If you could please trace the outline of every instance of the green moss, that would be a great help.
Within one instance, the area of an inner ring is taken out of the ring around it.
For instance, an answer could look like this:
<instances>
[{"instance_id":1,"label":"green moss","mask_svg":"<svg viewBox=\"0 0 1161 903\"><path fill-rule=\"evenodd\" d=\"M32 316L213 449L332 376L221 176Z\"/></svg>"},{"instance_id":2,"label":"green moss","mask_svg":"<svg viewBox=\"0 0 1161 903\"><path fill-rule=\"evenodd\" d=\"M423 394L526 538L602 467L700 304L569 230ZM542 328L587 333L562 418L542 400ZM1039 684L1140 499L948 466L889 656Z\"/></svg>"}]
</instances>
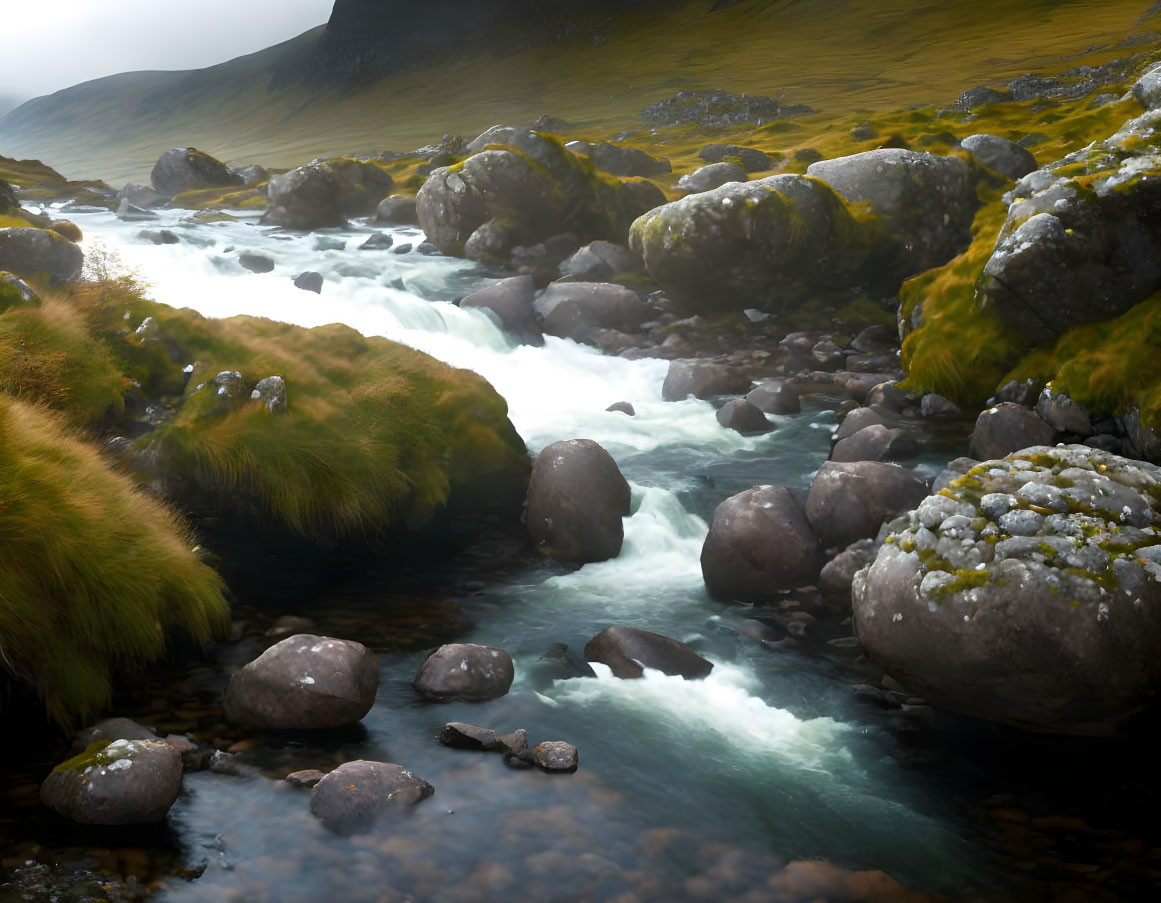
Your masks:
<instances>
[{"instance_id":1,"label":"green moss","mask_svg":"<svg viewBox=\"0 0 1161 903\"><path fill-rule=\"evenodd\" d=\"M67 771L82 774L92 767L99 767L109 764L110 758L103 753L112 741L105 739L93 741L84 751L73 758L59 764L52 770L56 772L63 772Z\"/></svg>"},{"instance_id":2,"label":"green moss","mask_svg":"<svg viewBox=\"0 0 1161 903\"><path fill-rule=\"evenodd\" d=\"M62 725L93 713L109 700L111 675L120 667L153 660L165 654L167 637L177 630L204 641L226 622L220 578L195 557L192 539L168 510L136 489L128 478L109 470L96 448L76 439L52 413L0 393L0 668L10 682L27 685L40 695L48 715Z\"/></svg>"}]
</instances>

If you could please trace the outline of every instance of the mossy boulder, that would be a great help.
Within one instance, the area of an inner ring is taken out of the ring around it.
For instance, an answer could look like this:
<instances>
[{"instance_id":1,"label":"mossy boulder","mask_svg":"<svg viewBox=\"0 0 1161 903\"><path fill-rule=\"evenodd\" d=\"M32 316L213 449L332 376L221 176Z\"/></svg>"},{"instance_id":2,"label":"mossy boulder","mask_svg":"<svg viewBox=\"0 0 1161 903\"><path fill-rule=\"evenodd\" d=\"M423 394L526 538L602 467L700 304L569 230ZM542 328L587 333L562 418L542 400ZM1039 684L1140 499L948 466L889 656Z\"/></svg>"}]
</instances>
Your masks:
<instances>
[{"instance_id":1,"label":"mossy boulder","mask_svg":"<svg viewBox=\"0 0 1161 903\"><path fill-rule=\"evenodd\" d=\"M243 178L228 168L225 164L208 154L192 147L170 149L158 159L151 173L152 187L162 196L171 198L186 191L211 188L218 188L244 185Z\"/></svg>"},{"instance_id":2,"label":"mossy boulder","mask_svg":"<svg viewBox=\"0 0 1161 903\"><path fill-rule=\"evenodd\" d=\"M0 673L7 682L28 687L40 696L48 716L63 724L93 712L109 701L113 673L122 665L152 661L166 654L167 641L176 631L207 641L223 622L226 608L218 575L198 560L191 537L170 511L137 490L132 480L110 469L95 447L78 440L55 415L0 392L0 471L5 489L0 504L0 633L3 639Z\"/></svg>"},{"instance_id":3,"label":"mossy boulder","mask_svg":"<svg viewBox=\"0 0 1161 903\"><path fill-rule=\"evenodd\" d=\"M57 766L48 776L40 788L40 798L44 804L77 824L109 827L114 826L153 824L163 820L180 792L183 769L181 755L169 744L158 741L122 739L113 742L97 741L80 755Z\"/></svg>"},{"instance_id":4,"label":"mossy boulder","mask_svg":"<svg viewBox=\"0 0 1161 903\"><path fill-rule=\"evenodd\" d=\"M924 500L889 536L871 565L854 580L854 611L860 644L900 683L936 706L1033 730L1074 734L1108 735L1156 705L1161 678L1161 520L1154 507L1161 496L1161 469L1084 446L1043 446L978 465L939 494Z\"/></svg>"},{"instance_id":5,"label":"mossy boulder","mask_svg":"<svg viewBox=\"0 0 1161 903\"><path fill-rule=\"evenodd\" d=\"M12 186L7 181L0 179L0 214L7 213L9 210L20 207L19 201Z\"/></svg>"},{"instance_id":6,"label":"mossy boulder","mask_svg":"<svg viewBox=\"0 0 1161 903\"><path fill-rule=\"evenodd\" d=\"M821 291L842 289L863 280L869 259L882 238L875 225L861 221L840 196L820 180L786 174L746 183L735 182L655 208L633 223L629 246L643 257L650 275L681 299L703 308L788 305L804 300Z\"/></svg>"},{"instance_id":7,"label":"mossy boulder","mask_svg":"<svg viewBox=\"0 0 1161 903\"><path fill-rule=\"evenodd\" d=\"M582 141L571 141L566 146L571 152L589 157L598 169L616 176L649 178L664 175L673 170L669 160L657 158L635 148L603 142L594 144Z\"/></svg>"},{"instance_id":8,"label":"mossy boulder","mask_svg":"<svg viewBox=\"0 0 1161 903\"><path fill-rule=\"evenodd\" d=\"M590 159L574 155L554 136L515 127L496 127L468 146L484 148L460 164L436 169L418 193L416 201L419 221L429 240L445 254L505 260L514 247L534 245L548 236L573 233L582 243L600 239L623 242L635 217L666 200L658 187L646 181L622 182L598 169Z\"/></svg>"},{"instance_id":9,"label":"mossy boulder","mask_svg":"<svg viewBox=\"0 0 1161 903\"><path fill-rule=\"evenodd\" d=\"M980 284L981 304L992 307L1010 324L1034 342L1041 343L1061 335L1073 326L1117 317L1161 288L1161 111L1153 111L1128 122L1113 137L1063 159L1048 170L1035 172L1018 184L1003 227Z\"/></svg>"},{"instance_id":10,"label":"mossy boulder","mask_svg":"<svg viewBox=\"0 0 1161 903\"><path fill-rule=\"evenodd\" d=\"M19 276L30 277L39 274L48 274L55 282L67 282L76 279L80 274L84 261L83 251L72 242L53 231L36 228L13 227L0 229L0 270L7 270Z\"/></svg>"},{"instance_id":11,"label":"mossy boulder","mask_svg":"<svg viewBox=\"0 0 1161 903\"><path fill-rule=\"evenodd\" d=\"M342 225L349 217L374 217L379 204L395 186L392 178L378 163L342 157L316 161L272 178L266 187L270 206L263 222L295 229L312 229Z\"/></svg>"},{"instance_id":12,"label":"mossy boulder","mask_svg":"<svg viewBox=\"0 0 1161 903\"><path fill-rule=\"evenodd\" d=\"M893 259L888 264L899 280L942 264L964 250L971 241L970 229L979 204L976 173L963 159L894 148L885 148L811 164L806 171L809 176L823 180L849 203L866 205L892 239Z\"/></svg>"}]
</instances>

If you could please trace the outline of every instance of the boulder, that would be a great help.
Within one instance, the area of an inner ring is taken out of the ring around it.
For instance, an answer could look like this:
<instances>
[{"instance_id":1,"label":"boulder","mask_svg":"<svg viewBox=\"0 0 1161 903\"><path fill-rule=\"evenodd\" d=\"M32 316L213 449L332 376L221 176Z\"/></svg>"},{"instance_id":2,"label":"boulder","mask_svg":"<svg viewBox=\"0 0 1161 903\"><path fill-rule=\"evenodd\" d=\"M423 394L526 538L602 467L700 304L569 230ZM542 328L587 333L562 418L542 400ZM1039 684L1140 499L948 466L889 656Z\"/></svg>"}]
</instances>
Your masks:
<instances>
[{"instance_id":1,"label":"boulder","mask_svg":"<svg viewBox=\"0 0 1161 903\"><path fill-rule=\"evenodd\" d=\"M461 308L487 311L499 327L524 344L543 346L543 336L534 312L535 289L533 278L527 274L503 279L464 298L460 303Z\"/></svg>"},{"instance_id":2,"label":"boulder","mask_svg":"<svg viewBox=\"0 0 1161 903\"><path fill-rule=\"evenodd\" d=\"M623 518L630 514L631 490L613 459L600 445L590 440L577 439L553 443L542 451L536 461L529 486L526 521L533 545L543 553L560 560L578 563L596 562L614 558L620 553L623 540Z\"/></svg>"},{"instance_id":3,"label":"boulder","mask_svg":"<svg viewBox=\"0 0 1161 903\"><path fill-rule=\"evenodd\" d=\"M1038 164L1031 152L1015 143L994 135L986 134L975 134L964 139L961 143L962 148L972 153L984 166L1015 181L1038 169Z\"/></svg>"},{"instance_id":4,"label":"boulder","mask_svg":"<svg viewBox=\"0 0 1161 903\"><path fill-rule=\"evenodd\" d=\"M663 385L662 394L665 401L681 401L691 396L701 399L724 395L735 395L747 392L751 386L751 380L742 372L726 365L707 361L678 359L671 361Z\"/></svg>"},{"instance_id":5,"label":"boulder","mask_svg":"<svg viewBox=\"0 0 1161 903\"><path fill-rule=\"evenodd\" d=\"M468 148L493 147L474 154L462 163L434 170L416 197L418 219L429 241L446 254L465 256L470 242L477 257L486 244L487 255L502 260L513 247L535 245L545 236L572 233L583 243L599 239L623 242L635 217L665 201L662 191L650 182L622 182L599 175L555 140L528 129L498 126L476 139ZM473 237L482 228L487 239Z\"/></svg>"},{"instance_id":6,"label":"boulder","mask_svg":"<svg viewBox=\"0 0 1161 903\"><path fill-rule=\"evenodd\" d=\"M280 376L274 375L259 380L252 391L250 397L252 401L258 401L269 413L280 414L286 413L288 409L287 391L284 379Z\"/></svg>"},{"instance_id":7,"label":"boulder","mask_svg":"<svg viewBox=\"0 0 1161 903\"><path fill-rule=\"evenodd\" d=\"M126 199L121 199L115 214L119 220L129 222L133 222L157 219L157 214L149 210L133 205Z\"/></svg>"},{"instance_id":8,"label":"boulder","mask_svg":"<svg viewBox=\"0 0 1161 903\"><path fill-rule=\"evenodd\" d=\"M631 627L611 626L590 640L585 646L584 653L586 661L606 664L617 678L635 679L644 677L644 668L687 679L702 679L712 671L714 665L684 644L663 635Z\"/></svg>"},{"instance_id":9,"label":"boulder","mask_svg":"<svg viewBox=\"0 0 1161 903\"><path fill-rule=\"evenodd\" d=\"M342 225L349 217L365 217L375 215L379 202L395 186L392 177L375 163L339 157L325 160L318 160L270 179L268 187L269 209L263 218L264 222L288 228L305 230Z\"/></svg>"},{"instance_id":10,"label":"boulder","mask_svg":"<svg viewBox=\"0 0 1161 903\"><path fill-rule=\"evenodd\" d=\"M1069 433L1085 438L1093 434L1093 430L1090 415L1085 407L1073 401L1068 395L1054 391L1050 385L1042 391L1036 405L1036 414L1059 433Z\"/></svg>"},{"instance_id":11,"label":"boulder","mask_svg":"<svg viewBox=\"0 0 1161 903\"><path fill-rule=\"evenodd\" d=\"M283 779L293 787L301 789L311 789L316 786L325 777L325 773L316 769L307 769L290 773Z\"/></svg>"},{"instance_id":12,"label":"boulder","mask_svg":"<svg viewBox=\"0 0 1161 903\"><path fill-rule=\"evenodd\" d=\"M1013 403L1002 403L982 412L978 417L971 437L970 456L980 460L999 458L1031 446L1050 444L1055 441L1055 430L1032 410Z\"/></svg>"},{"instance_id":13,"label":"boulder","mask_svg":"<svg viewBox=\"0 0 1161 903\"><path fill-rule=\"evenodd\" d=\"M990 307L1035 345L1047 345L1073 326L1115 318L1161 289L1161 160L1158 156L1157 137L1161 124L1161 109L1127 122L1113 137L1089 146L1021 180L1013 190L1006 220L977 288L979 304Z\"/></svg>"},{"instance_id":14,"label":"boulder","mask_svg":"<svg viewBox=\"0 0 1161 903\"><path fill-rule=\"evenodd\" d=\"M359 250L388 250L394 245L394 240L392 236L386 233L378 232L372 235L359 245Z\"/></svg>"},{"instance_id":15,"label":"boulder","mask_svg":"<svg viewBox=\"0 0 1161 903\"><path fill-rule=\"evenodd\" d=\"M825 548L843 548L860 539L873 537L883 522L910 510L927 495L927 485L907 469L895 464L868 461L844 463L829 461L823 464L812 482L805 507L807 519Z\"/></svg>"},{"instance_id":16,"label":"boulder","mask_svg":"<svg viewBox=\"0 0 1161 903\"><path fill-rule=\"evenodd\" d=\"M844 200L820 180L785 174L745 183L734 182L654 208L633 223L629 246L641 255L651 276L678 298L700 309L765 306L775 297L787 306L827 290L843 288L864 281L864 271L882 237L875 226L855 219Z\"/></svg>"},{"instance_id":17,"label":"boulder","mask_svg":"<svg viewBox=\"0 0 1161 903\"><path fill-rule=\"evenodd\" d=\"M625 414L627 416L632 417L636 414L634 406L630 402L624 401L613 403L605 410L608 412L613 412Z\"/></svg>"},{"instance_id":18,"label":"boulder","mask_svg":"<svg viewBox=\"0 0 1161 903\"><path fill-rule=\"evenodd\" d=\"M622 286L610 283L557 282L550 285L534 303L535 314L545 334L592 343L600 330L610 329L624 331L633 330L648 320L651 314L650 309L637 293Z\"/></svg>"},{"instance_id":19,"label":"boulder","mask_svg":"<svg viewBox=\"0 0 1161 903\"><path fill-rule=\"evenodd\" d=\"M1161 529L1153 508L1161 469L1084 446L1036 447L976 466L941 495L926 499L882 546L873 564L854 579L854 610L859 640L868 653L906 688L936 706L1037 731L1098 735L1114 734L1130 719L1154 706L1161 675Z\"/></svg>"},{"instance_id":20,"label":"boulder","mask_svg":"<svg viewBox=\"0 0 1161 903\"><path fill-rule=\"evenodd\" d=\"M882 218L882 224L893 239L897 258L890 264L900 278L920 273L944 263L968 247L971 240L971 227L979 204L976 179L971 167L961 159L894 148L883 148L836 159L816 162L808 168L807 175L824 181L848 202L867 205L872 213Z\"/></svg>"},{"instance_id":21,"label":"boulder","mask_svg":"<svg viewBox=\"0 0 1161 903\"><path fill-rule=\"evenodd\" d=\"M641 272L644 268L643 261L625 246L608 241L596 241L582 247L560 265L560 271L563 275L587 282L603 282L616 275Z\"/></svg>"},{"instance_id":22,"label":"boulder","mask_svg":"<svg viewBox=\"0 0 1161 903\"><path fill-rule=\"evenodd\" d=\"M571 233L551 236L544 241L531 245L518 245L510 250L510 265L520 274L532 275L537 286L544 286L558 278L562 264L576 252L581 246L579 239Z\"/></svg>"},{"instance_id":23,"label":"boulder","mask_svg":"<svg viewBox=\"0 0 1161 903\"><path fill-rule=\"evenodd\" d=\"M321 729L342 727L359 722L373 706L379 681L378 661L374 653L359 643L300 633L277 643L233 675L227 687L223 709L225 716L231 723L253 729Z\"/></svg>"},{"instance_id":24,"label":"boulder","mask_svg":"<svg viewBox=\"0 0 1161 903\"><path fill-rule=\"evenodd\" d=\"M0 228L0 269L22 277L30 277L42 273L48 274L54 282L68 282L76 279L81 273L85 257L78 246L52 231L29 227Z\"/></svg>"},{"instance_id":25,"label":"boulder","mask_svg":"<svg viewBox=\"0 0 1161 903\"><path fill-rule=\"evenodd\" d=\"M117 198L126 200L130 205L143 209L150 209L165 206L169 199L164 195L156 191L151 187L132 183L128 183L118 193Z\"/></svg>"},{"instance_id":26,"label":"boulder","mask_svg":"<svg viewBox=\"0 0 1161 903\"><path fill-rule=\"evenodd\" d=\"M579 753L575 745L562 741L543 741L532 748L531 753L534 764L542 770L551 773L572 773L577 770L579 762Z\"/></svg>"},{"instance_id":27,"label":"boulder","mask_svg":"<svg viewBox=\"0 0 1161 903\"><path fill-rule=\"evenodd\" d=\"M735 399L728 402L717 411L716 418L719 424L725 428L733 430L744 435L755 435L767 433L774 430L774 426L766 417L760 409L745 399Z\"/></svg>"},{"instance_id":28,"label":"boulder","mask_svg":"<svg viewBox=\"0 0 1161 903\"><path fill-rule=\"evenodd\" d=\"M874 556L876 549L874 541L869 539L863 539L849 546L822 567L818 580L818 589L824 598L839 601L850 606L852 586L855 574L870 563Z\"/></svg>"},{"instance_id":29,"label":"boulder","mask_svg":"<svg viewBox=\"0 0 1161 903\"><path fill-rule=\"evenodd\" d=\"M265 167L257 164L249 164L234 168L234 172L242 181L243 185L255 185L267 181L269 177L269 174Z\"/></svg>"},{"instance_id":30,"label":"boulder","mask_svg":"<svg viewBox=\"0 0 1161 903\"><path fill-rule=\"evenodd\" d=\"M767 414L783 415L800 413L801 407L797 385L787 380L768 380L761 383L747 395L745 400Z\"/></svg>"},{"instance_id":31,"label":"boulder","mask_svg":"<svg viewBox=\"0 0 1161 903\"><path fill-rule=\"evenodd\" d=\"M294 278L293 283L295 287L305 291L321 294L322 288L324 284L324 278L321 273L314 271L305 271Z\"/></svg>"},{"instance_id":32,"label":"boulder","mask_svg":"<svg viewBox=\"0 0 1161 903\"><path fill-rule=\"evenodd\" d=\"M934 393L923 394L920 405L921 416L930 419L957 419L963 417L963 411L953 401L942 395Z\"/></svg>"},{"instance_id":33,"label":"boulder","mask_svg":"<svg viewBox=\"0 0 1161 903\"><path fill-rule=\"evenodd\" d=\"M381 200L377 207L375 217L378 222L391 225L406 225L419 226L415 199L400 195L391 195Z\"/></svg>"},{"instance_id":34,"label":"boulder","mask_svg":"<svg viewBox=\"0 0 1161 903\"><path fill-rule=\"evenodd\" d=\"M848 413L843 419L833 437L835 443L840 442L873 425L878 425L891 429L901 427L903 422L892 413L879 405L856 408Z\"/></svg>"},{"instance_id":35,"label":"boulder","mask_svg":"<svg viewBox=\"0 0 1161 903\"><path fill-rule=\"evenodd\" d=\"M712 144L704 147L699 151L699 157L706 162L711 164L725 162L737 163L748 173L768 170L774 167L774 161L769 155L758 149L728 144Z\"/></svg>"},{"instance_id":36,"label":"boulder","mask_svg":"<svg viewBox=\"0 0 1161 903\"><path fill-rule=\"evenodd\" d=\"M430 784L396 764L361 760L344 763L319 780L312 791L310 808L313 815L329 829L341 834L349 834L371 827L375 821L399 807L413 806L434 794L434 789Z\"/></svg>"},{"instance_id":37,"label":"boulder","mask_svg":"<svg viewBox=\"0 0 1161 903\"><path fill-rule=\"evenodd\" d=\"M503 748L498 736L495 731L459 722L452 722L445 725L437 739L442 745L459 749L488 751L499 750Z\"/></svg>"},{"instance_id":38,"label":"boulder","mask_svg":"<svg viewBox=\"0 0 1161 903\"><path fill-rule=\"evenodd\" d=\"M729 162L721 162L707 165L681 177L675 186L678 191L683 191L691 194L709 191L731 182L744 182L748 181L746 170L738 164Z\"/></svg>"},{"instance_id":39,"label":"boulder","mask_svg":"<svg viewBox=\"0 0 1161 903\"><path fill-rule=\"evenodd\" d=\"M891 428L878 424L873 424L862 429L836 443L830 457L833 461L842 462L904 460L918 454L919 445L912 435L903 429Z\"/></svg>"},{"instance_id":40,"label":"boulder","mask_svg":"<svg viewBox=\"0 0 1161 903\"><path fill-rule=\"evenodd\" d=\"M501 649L475 644L449 644L440 647L429 655L422 664L413 682L413 688L428 700L481 702L501 697L508 693L514 678L514 665L508 653Z\"/></svg>"},{"instance_id":41,"label":"boulder","mask_svg":"<svg viewBox=\"0 0 1161 903\"><path fill-rule=\"evenodd\" d=\"M162 821L180 792L183 770L181 755L169 744L156 740L98 740L78 756L57 766L40 786L40 798L42 803L78 825L115 826L150 824Z\"/></svg>"},{"instance_id":42,"label":"boulder","mask_svg":"<svg viewBox=\"0 0 1161 903\"><path fill-rule=\"evenodd\" d=\"M597 168L613 175L627 177L650 177L663 175L673 171L670 162L665 159L659 159L637 149L606 143L593 144L581 141L571 141L565 145L571 152L589 157Z\"/></svg>"},{"instance_id":43,"label":"boulder","mask_svg":"<svg viewBox=\"0 0 1161 903\"><path fill-rule=\"evenodd\" d=\"M80 745L87 748L94 743L100 741L112 742L120 740L144 740L155 741L159 739L155 731L123 716L103 720L82 730L77 733L77 740Z\"/></svg>"},{"instance_id":44,"label":"boulder","mask_svg":"<svg viewBox=\"0 0 1161 903\"><path fill-rule=\"evenodd\" d=\"M1153 66L1133 85L1132 92L1147 112L1161 108L1161 66Z\"/></svg>"},{"instance_id":45,"label":"boulder","mask_svg":"<svg viewBox=\"0 0 1161 903\"><path fill-rule=\"evenodd\" d=\"M154 166L151 175L152 186L157 193L167 198L171 198L185 191L243 185L243 179L218 160L195 148L189 147L171 149L162 155Z\"/></svg>"},{"instance_id":46,"label":"boulder","mask_svg":"<svg viewBox=\"0 0 1161 903\"><path fill-rule=\"evenodd\" d=\"M246 252L239 255L238 262L245 269L253 273L262 274L270 272L275 268L275 261L266 255Z\"/></svg>"},{"instance_id":47,"label":"boulder","mask_svg":"<svg viewBox=\"0 0 1161 903\"><path fill-rule=\"evenodd\" d=\"M137 238L148 241L156 245L168 245L180 243L180 238L176 234L169 230L143 230L137 234Z\"/></svg>"},{"instance_id":48,"label":"boulder","mask_svg":"<svg viewBox=\"0 0 1161 903\"><path fill-rule=\"evenodd\" d=\"M70 221L64 220L51 222L49 229L69 241L75 244L83 241L83 234L80 228Z\"/></svg>"},{"instance_id":49,"label":"boulder","mask_svg":"<svg viewBox=\"0 0 1161 903\"><path fill-rule=\"evenodd\" d=\"M716 507L710 529L701 551L701 568L707 589L712 597L747 602L765 599L779 592L816 583L823 560L818 538L791 492L783 486L758 486L729 498Z\"/></svg>"}]
</instances>

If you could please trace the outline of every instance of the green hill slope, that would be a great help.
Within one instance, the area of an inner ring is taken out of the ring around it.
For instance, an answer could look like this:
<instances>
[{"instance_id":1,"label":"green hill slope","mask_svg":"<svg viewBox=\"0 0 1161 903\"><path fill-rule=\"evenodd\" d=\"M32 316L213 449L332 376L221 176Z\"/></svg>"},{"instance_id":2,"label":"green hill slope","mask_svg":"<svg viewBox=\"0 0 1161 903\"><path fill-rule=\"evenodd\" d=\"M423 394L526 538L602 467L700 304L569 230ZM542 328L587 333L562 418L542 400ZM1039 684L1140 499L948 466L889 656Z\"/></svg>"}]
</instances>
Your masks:
<instances>
[{"instance_id":1,"label":"green hill slope","mask_svg":"<svg viewBox=\"0 0 1161 903\"><path fill-rule=\"evenodd\" d=\"M721 8L704 0L667 9L618 12L599 39L527 46L482 38L457 46L428 64L357 88L305 79L287 81L285 73L310 66L323 28L258 53L200 71L129 73L93 81L28 103L0 119L0 154L42 158L69 177L101 177L112 183L146 181L153 162L166 148L194 144L234 164L296 165L318 155L404 150L438 140L445 132L472 136L497 122L528 122L544 112L576 122L579 130L597 137L645 127L639 113L647 105L681 90L716 88L777 96L818 109L817 124L855 111L949 104L967 87L1005 80L1026 72L1052 72L1082 63L1095 64L1133 52L1125 37L1157 26L1149 0L1038 0L1017 4L1002 0L950 3L927 0L745 0ZM638 135L633 143L648 147L649 135Z\"/></svg>"}]
</instances>

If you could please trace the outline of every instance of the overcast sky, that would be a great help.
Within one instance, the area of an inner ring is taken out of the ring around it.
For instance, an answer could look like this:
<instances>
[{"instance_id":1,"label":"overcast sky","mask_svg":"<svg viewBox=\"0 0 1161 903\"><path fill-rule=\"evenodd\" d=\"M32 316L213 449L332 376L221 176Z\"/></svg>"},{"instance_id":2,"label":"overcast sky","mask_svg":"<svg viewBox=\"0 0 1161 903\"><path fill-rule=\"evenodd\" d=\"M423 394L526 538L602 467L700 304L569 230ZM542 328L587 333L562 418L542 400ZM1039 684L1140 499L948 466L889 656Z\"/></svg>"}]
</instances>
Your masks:
<instances>
[{"instance_id":1,"label":"overcast sky","mask_svg":"<svg viewBox=\"0 0 1161 903\"><path fill-rule=\"evenodd\" d=\"M174 3L169 0L3 0L4 47L0 55L0 104L7 95L25 99L53 92L87 80L132 70L187 69L212 65L284 41L327 21L334 0L199 0L195 3Z\"/></svg>"}]
</instances>

